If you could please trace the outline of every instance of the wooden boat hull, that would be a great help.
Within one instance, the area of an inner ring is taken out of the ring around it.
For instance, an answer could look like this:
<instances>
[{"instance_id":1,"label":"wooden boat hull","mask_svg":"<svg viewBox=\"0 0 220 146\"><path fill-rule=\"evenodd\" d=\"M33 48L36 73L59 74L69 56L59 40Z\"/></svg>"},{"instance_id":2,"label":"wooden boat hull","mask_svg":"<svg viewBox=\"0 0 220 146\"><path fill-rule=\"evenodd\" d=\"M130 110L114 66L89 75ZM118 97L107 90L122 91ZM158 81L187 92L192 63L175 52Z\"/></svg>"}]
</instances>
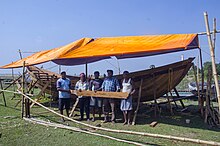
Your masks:
<instances>
[{"instance_id":1,"label":"wooden boat hull","mask_svg":"<svg viewBox=\"0 0 220 146\"><path fill-rule=\"evenodd\" d=\"M189 58L189 59L182 61L163 66L149 69L141 71L135 72L130 73L129 76L133 79L136 92L133 96L133 99L138 98L140 83L141 85L141 80L143 79L141 94L141 101L143 102L153 100L159 98L173 89L180 83L187 73L192 65L192 62L194 58ZM58 94L56 88L56 81L60 76L61 75L42 69L40 69L34 66L30 66L29 68L28 66L28 72L32 78L33 82L37 82L36 85L37 87L43 89L44 86L49 83L48 87L45 89L45 93L49 94L56 98ZM79 77L73 76L67 76L71 79L72 85L75 85L76 83L79 79ZM123 77L121 76L123 75L117 75L116 77L121 81Z\"/></svg>"}]
</instances>

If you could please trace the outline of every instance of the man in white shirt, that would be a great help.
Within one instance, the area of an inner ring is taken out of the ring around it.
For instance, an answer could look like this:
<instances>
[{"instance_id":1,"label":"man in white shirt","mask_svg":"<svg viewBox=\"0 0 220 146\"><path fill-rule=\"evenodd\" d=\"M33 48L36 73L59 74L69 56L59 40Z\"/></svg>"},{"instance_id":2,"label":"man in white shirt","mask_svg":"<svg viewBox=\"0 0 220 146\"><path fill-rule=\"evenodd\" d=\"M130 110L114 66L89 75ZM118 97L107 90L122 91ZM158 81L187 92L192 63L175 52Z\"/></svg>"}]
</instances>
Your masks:
<instances>
[{"instance_id":1,"label":"man in white shirt","mask_svg":"<svg viewBox=\"0 0 220 146\"><path fill-rule=\"evenodd\" d=\"M80 110L80 114L81 118L79 119L80 121L83 120L84 114L84 109L86 113L87 122L88 121L90 120L90 114L89 116L90 112L89 108L90 104L90 97L84 96L78 96L79 100ZM75 90L79 90L80 91L85 90L89 90L89 84L86 80L86 77L84 73L81 73L80 76L80 80L76 83L75 88Z\"/></svg>"}]
</instances>

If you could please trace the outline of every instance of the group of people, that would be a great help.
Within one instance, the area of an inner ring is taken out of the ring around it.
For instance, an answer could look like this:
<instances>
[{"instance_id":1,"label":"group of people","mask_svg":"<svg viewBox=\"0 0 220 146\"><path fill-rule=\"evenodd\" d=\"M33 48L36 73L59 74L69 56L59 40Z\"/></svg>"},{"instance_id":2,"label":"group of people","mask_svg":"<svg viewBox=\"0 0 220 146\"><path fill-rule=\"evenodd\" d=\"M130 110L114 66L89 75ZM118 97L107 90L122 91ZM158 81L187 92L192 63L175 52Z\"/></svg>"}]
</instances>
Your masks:
<instances>
[{"instance_id":1,"label":"group of people","mask_svg":"<svg viewBox=\"0 0 220 146\"><path fill-rule=\"evenodd\" d=\"M94 72L94 78L89 81L86 79L86 75L83 73L80 74L80 80L76 83L75 88L75 90L83 91L84 90L90 90L96 92L96 91L117 92L128 92L130 96L126 99L122 99L120 104L120 108L123 113L124 119L124 125L126 124L130 124L131 120L132 102L132 96L135 92L134 85L132 79L128 77L129 72L124 70L123 75L123 79L120 84L117 78L113 76L113 70L107 70L107 76L106 76L103 81L100 77L100 73L97 71ZM116 102L114 98L103 98L83 96L78 96L79 100L80 112L80 119L78 120L84 120L84 111L86 114L86 120L90 122L90 108L93 116L91 121L95 121L95 109L97 108L99 113L99 117L101 117L101 114L104 114L104 123L111 121L113 123L115 123L115 106ZM62 72L61 74L61 78L57 80L57 89L59 92L59 109L61 114L63 114L63 110L65 106L67 116L69 116L70 102L70 97L71 81L66 76L66 72ZM109 118L109 114L111 111L111 119ZM62 120L64 121L63 117Z\"/></svg>"}]
</instances>

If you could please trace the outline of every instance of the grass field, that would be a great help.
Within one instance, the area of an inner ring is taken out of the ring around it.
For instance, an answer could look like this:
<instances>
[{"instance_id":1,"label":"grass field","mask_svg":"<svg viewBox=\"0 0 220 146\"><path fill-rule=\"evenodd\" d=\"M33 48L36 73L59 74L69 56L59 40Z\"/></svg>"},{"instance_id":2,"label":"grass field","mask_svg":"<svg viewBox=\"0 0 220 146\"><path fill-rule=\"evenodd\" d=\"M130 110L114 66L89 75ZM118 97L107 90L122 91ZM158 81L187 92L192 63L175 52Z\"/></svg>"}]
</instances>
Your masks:
<instances>
[{"instance_id":1,"label":"grass field","mask_svg":"<svg viewBox=\"0 0 220 146\"><path fill-rule=\"evenodd\" d=\"M45 145L49 146L62 145L81 145L85 146L90 145L104 146L113 145L119 146L127 144L103 138L72 131L55 128L53 128L32 124L21 119L20 105L16 108L14 107L20 98L19 96L12 100L12 94L6 93L7 107L4 107L2 103L3 103L2 97L0 94L0 146L10 146L19 145L23 146L25 145L32 146ZM152 133L172 135L176 136L207 140L220 142L220 129L210 127L204 123L202 119L196 111L197 107L195 101L185 100L184 103L188 106L188 111L183 113L175 111L173 116L170 115L168 108L167 109L165 105L162 109L160 117L154 119L153 112L150 107L146 105L142 105L139 114L137 118L137 125L133 126L123 126L121 118L122 114L120 111L117 115L118 122L113 125L109 123L102 124L100 119L93 122L84 122L94 125L101 124L101 126L108 128L129 130ZM131 135L111 133L100 131L96 131L96 132L124 139L140 142L144 144L151 145L195 145L194 143L190 143L167 140L163 139L159 139L148 137ZM59 121L60 118L54 114L48 113L43 109L37 106L35 106L31 109L31 113L34 117L55 122ZM85 128L77 124L68 121L63 124L69 123L72 126L78 127ZM153 128L148 125L153 121L157 121L158 125ZM185 119L189 119L191 120L190 124L186 124ZM78 116L79 114L77 111L76 113ZM57 109L58 108L51 108L57 110ZM77 118L77 116L73 118Z\"/></svg>"}]
</instances>

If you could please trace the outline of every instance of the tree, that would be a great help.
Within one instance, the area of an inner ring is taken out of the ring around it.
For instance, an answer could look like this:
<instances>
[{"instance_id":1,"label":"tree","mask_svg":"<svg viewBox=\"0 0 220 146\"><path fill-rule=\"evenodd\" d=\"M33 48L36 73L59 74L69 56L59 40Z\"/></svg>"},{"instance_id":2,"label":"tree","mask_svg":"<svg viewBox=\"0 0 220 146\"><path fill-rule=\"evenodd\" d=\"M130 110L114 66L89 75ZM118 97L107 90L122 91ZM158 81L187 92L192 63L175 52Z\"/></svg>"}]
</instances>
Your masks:
<instances>
[{"instance_id":1,"label":"tree","mask_svg":"<svg viewBox=\"0 0 220 146\"><path fill-rule=\"evenodd\" d=\"M206 62L203 64L204 72L205 77L207 77L209 67L210 68L212 69L212 63L210 62ZM220 75L220 63L218 64L216 64L217 74Z\"/></svg>"}]
</instances>

